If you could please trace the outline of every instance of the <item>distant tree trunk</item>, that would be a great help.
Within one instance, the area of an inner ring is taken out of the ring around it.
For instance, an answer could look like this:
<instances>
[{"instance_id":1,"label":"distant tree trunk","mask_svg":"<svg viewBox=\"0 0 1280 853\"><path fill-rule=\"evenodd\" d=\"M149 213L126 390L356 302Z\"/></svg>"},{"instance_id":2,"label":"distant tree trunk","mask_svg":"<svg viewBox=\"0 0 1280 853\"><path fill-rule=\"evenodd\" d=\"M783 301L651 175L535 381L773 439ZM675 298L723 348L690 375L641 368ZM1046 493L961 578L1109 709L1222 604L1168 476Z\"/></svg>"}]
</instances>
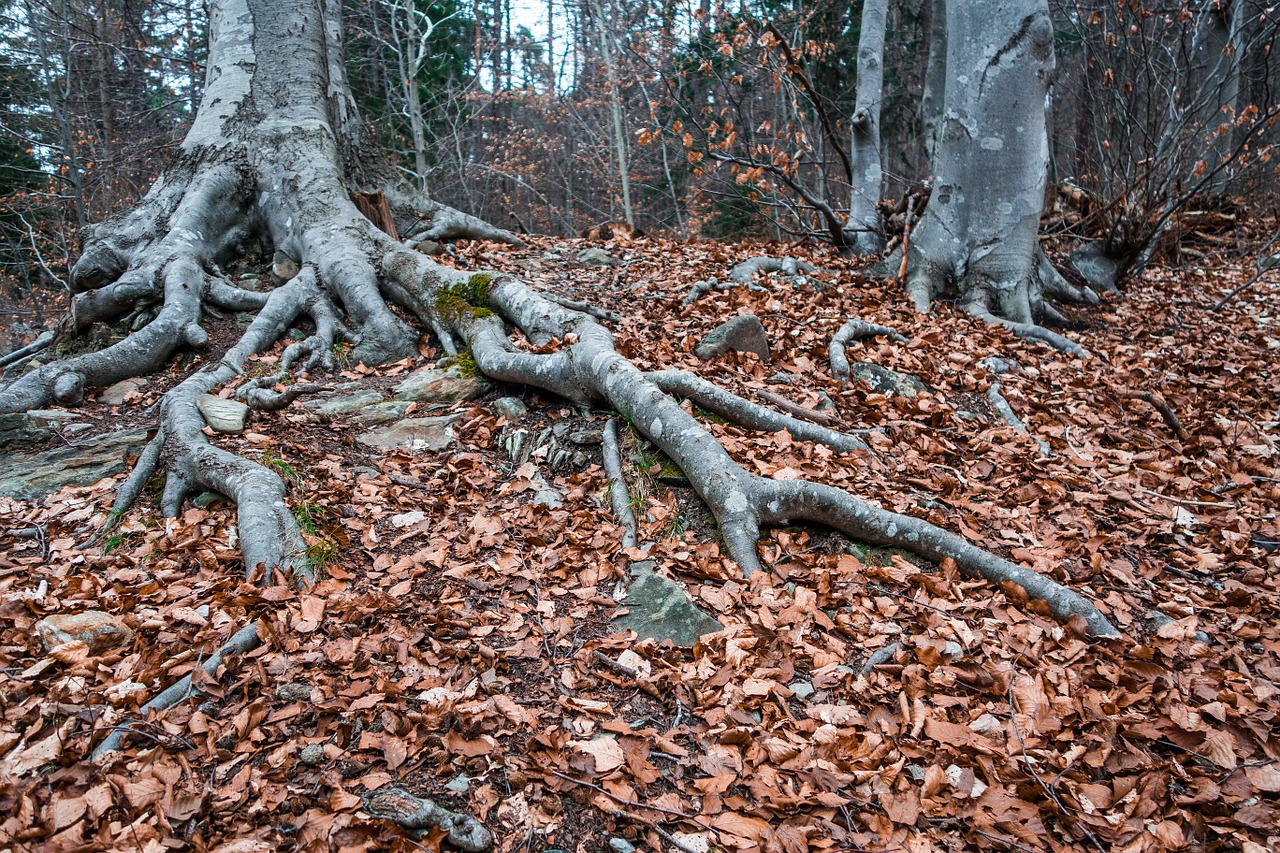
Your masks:
<instances>
[{"instance_id":1,"label":"distant tree trunk","mask_svg":"<svg viewBox=\"0 0 1280 853\"><path fill-rule=\"evenodd\" d=\"M846 241L857 254L876 254L884 249L883 229L878 204L881 198L882 180L880 125L880 112L883 89L883 61L887 0L865 0L862 13L858 52L855 112L852 119L851 148L852 182L849 219L846 228Z\"/></svg>"},{"instance_id":2,"label":"distant tree trunk","mask_svg":"<svg viewBox=\"0 0 1280 853\"><path fill-rule=\"evenodd\" d=\"M1072 290L1048 263L1038 245L1037 232L1043 203L1048 154L1046 119L1049 79L1054 69L1053 32L1046 1L1018 2L1011 0L951 0L946 7L947 67L944 108L933 160L935 182L931 199L910 243L906 287L918 310L927 311L935 298L953 289L967 312L1004 325L1016 333L1080 354L1080 347L1036 324L1057 314L1041 298L1046 285L1056 291Z\"/></svg>"},{"instance_id":3,"label":"distant tree trunk","mask_svg":"<svg viewBox=\"0 0 1280 853\"><path fill-rule=\"evenodd\" d=\"M617 72L607 34L602 6L597 0L593 0L591 12L596 24L602 63L604 67L609 93L610 112L614 141L615 154L619 175L624 217L626 223L631 226L635 224L631 202L627 144L623 121L621 99L617 76Z\"/></svg>"}]
</instances>

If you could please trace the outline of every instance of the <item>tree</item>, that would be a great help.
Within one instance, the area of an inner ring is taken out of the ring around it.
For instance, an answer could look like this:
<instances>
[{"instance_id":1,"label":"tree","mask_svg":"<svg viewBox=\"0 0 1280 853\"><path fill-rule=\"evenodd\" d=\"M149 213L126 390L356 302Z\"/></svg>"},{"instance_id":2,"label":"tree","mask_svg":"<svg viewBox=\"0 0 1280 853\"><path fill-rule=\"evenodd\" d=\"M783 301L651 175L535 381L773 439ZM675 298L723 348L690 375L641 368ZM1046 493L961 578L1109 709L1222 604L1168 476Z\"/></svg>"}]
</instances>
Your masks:
<instances>
[{"instance_id":1,"label":"tree","mask_svg":"<svg viewBox=\"0 0 1280 853\"><path fill-rule=\"evenodd\" d=\"M465 345L480 371L497 380L533 385L580 404L615 409L678 465L718 519L728 553L748 575L762 566L756 549L760 526L806 521L826 524L859 540L905 549L936 561L952 560L967 574L1019 585L1063 619L1079 616L1094 635L1114 636L1117 632L1091 601L1043 576L991 554L923 520L879 509L822 483L764 478L745 471L677 400L678 396L744 424L826 443L843 452L860 446L858 439L780 415L681 372L644 373L614 350L612 335L590 315L547 298L512 276L463 272L437 263L377 227L351 199L385 204L408 241L466 236L515 242L515 236L433 201L407 186L371 152L346 82L338 1L217 0L211 5L209 67L203 104L178 156L137 207L94 228L72 273L75 324L111 317L148 298L162 303L153 321L115 345L38 367L0 391L0 412L79 402L86 388L157 370L180 348L209 346L209 337L199 323L205 305L257 312L241 340L164 395L159 430L119 492L111 516L118 519L157 470L166 471L162 510L176 515L188 494L208 490L224 494L237 504L239 539L247 569L285 567L308 577L305 548L276 473L209 443L195 402L200 395L237 379L248 357L273 345L302 314L312 318L314 333L284 350L280 374L243 382L237 391L252 407L277 409L307 390L308 384L285 382L294 366L317 371L332 366L335 343L355 341L355 356L371 363L415 355L418 331L390 309L393 302L432 331L450 354ZM240 290L222 274L220 266L251 238L265 240L298 263L297 275L268 295ZM513 323L539 352L513 345L504 322ZM185 687L163 693L150 708L188 696Z\"/></svg>"},{"instance_id":2,"label":"tree","mask_svg":"<svg viewBox=\"0 0 1280 853\"><path fill-rule=\"evenodd\" d=\"M919 311L928 311L936 297L954 287L966 312L1003 325L1022 336L1043 341L1065 351L1083 354L1081 347L1038 324L1059 315L1044 300L1045 291L1083 301L1087 296L1064 281L1044 256L1037 242L1048 163L1046 115L1051 75L1054 67L1053 30L1045 0L1031 4L996 0L979 0L973 3L946 3L946 83L938 137L933 147L933 193L907 251L907 292Z\"/></svg>"},{"instance_id":3,"label":"tree","mask_svg":"<svg viewBox=\"0 0 1280 853\"><path fill-rule=\"evenodd\" d=\"M874 254L884 250L884 244L879 206L883 178L880 153L880 108L883 86L883 60L887 0L867 0L863 7L858 54L857 101L853 118L850 151L852 187L849 217L844 229L848 243L860 254Z\"/></svg>"}]
</instances>

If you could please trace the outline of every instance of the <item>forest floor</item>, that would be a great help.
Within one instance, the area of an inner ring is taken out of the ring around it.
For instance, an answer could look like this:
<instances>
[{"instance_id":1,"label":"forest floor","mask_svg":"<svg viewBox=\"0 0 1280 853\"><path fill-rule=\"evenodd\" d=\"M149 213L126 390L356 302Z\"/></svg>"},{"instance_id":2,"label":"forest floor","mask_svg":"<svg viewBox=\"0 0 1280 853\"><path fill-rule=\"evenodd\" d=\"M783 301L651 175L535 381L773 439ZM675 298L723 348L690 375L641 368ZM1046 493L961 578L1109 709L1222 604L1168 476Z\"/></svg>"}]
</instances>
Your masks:
<instances>
[{"instance_id":1,"label":"forest floor","mask_svg":"<svg viewBox=\"0 0 1280 853\"><path fill-rule=\"evenodd\" d=\"M247 583L235 542L235 509L217 504L166 521L148 496L105 543L79 546L106 518L119 477L29 503L0 498L0 848L19 850L440 850L439 832L416 838L363 812L361 795L393 782L485 821L501 851L714 850L1242 850L1280 850L1280 470L1280 282L1260 281L1215 314L1208 307L1251 272L1247 267L1150 271L1121 297L1070 312L1089 360L1073 360L939 305L931 317L914 314L895 283L865 281L820 249L649 241L605 245L625 266L588 269L574 260L583 242L536 240L525 250L465 243L458 262L520 272L531 284L616 311L618 349L646 369L686 367L749 398L763 388L812 408L828 395L843 429L872 428L870 452L843 453L717 423L708 426L736 459L762 475L819 479L897 512L919 515L1093 597L1125 637L1092 641L1002 589L812 529L766 531L761 547L767 570L745 580L721 554L713 522L689 489L671 483L656 452L630 437L623 450L646 553L622 553L596 445L516 463L503 450L513 429L602 427L605 413L585 415L546 394L508 386L459 405L452 448L381 456L354 440L364 427L302 407L253 416L247 432L212 440L291 476L290 499L328 563L317 586L300 593L284 579ZM688 650L611 631L615 590L633 560L648 557L726 627ZM271 640L201 685L206 694L142 725L107 767L87 761L106 726L135 718L136 708L255 617L270 626ZM849 316L893 326L909 339L851 346L848 356L917 377L931 389L912 398L835 382L827 365L827 342ZM692 284L753 255L799 251L830 270L798 288L780 278L682 303ZM34 627L43 617L92 609L116 614L135 634L118 648L44 647ZM718 322L744 311L763 320L774 359L734 354L703 365L691 350ZM152 404L181 377L177 366L116 409L90 399L84 415L104 425L154 422ZM1021 369L998 378L1028 433L1012 430L987 406L988 356L1016 359ZM426 344L423 358L331 379L388 383L433 359ZM488 405L503 394L523 397L530 414L508 425ZM1141 393L1159 393L1187 430L1183 442ZM537 474L564 498L560 508L533 504ZM893 656L864 672L870 654L897 642Z\"/></svg>"}]
</instances>

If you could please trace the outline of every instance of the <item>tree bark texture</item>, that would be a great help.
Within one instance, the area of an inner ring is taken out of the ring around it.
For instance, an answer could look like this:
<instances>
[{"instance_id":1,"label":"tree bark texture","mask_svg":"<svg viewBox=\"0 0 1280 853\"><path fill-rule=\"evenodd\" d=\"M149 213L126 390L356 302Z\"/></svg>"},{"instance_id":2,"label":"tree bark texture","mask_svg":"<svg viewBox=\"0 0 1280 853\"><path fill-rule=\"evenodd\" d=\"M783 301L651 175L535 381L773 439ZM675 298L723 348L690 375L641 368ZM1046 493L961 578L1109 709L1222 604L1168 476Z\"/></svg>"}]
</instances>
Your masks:
<instances>
[{"instance_id":1,"label":"tree bark texture","mask_svg":"<svg viewBox=\"0 0 1280 853\"><path fill-rule=\"evenodd\" d=\"M1054 68L1053 30L1045 0L1030 3L1007 0L953 1L946 4L946 78L944 103L934 150L934 188L925 213L912 235L907 264L907 291L918 309L926 312L935 298L953 289L958 292L961 307L972 314L1009 327L1014 332L1080 355L1083 349L1037 324L1056 315L1043 299L1045 287L1070 293L1041 252L1036 239L1043 202L1048 156L1046 115L1050 78Z\"/></svg>"},{"instance_id":2,"label":"tree bark texture","mask_svg":"<svg viewBox=\"0 0 1280 853\"><path fill-rule=\"evenodd\" d=\"M852 182L849 219L846 228L846 241L857 254L876 254L884 249L883 229L878 205L881 198L882 176L880 144L880 111L883 89L883 58L888 0L866 0L863 7L858 49L855 111L851 121L851 150Z\"/></svg>"}]
</instances>

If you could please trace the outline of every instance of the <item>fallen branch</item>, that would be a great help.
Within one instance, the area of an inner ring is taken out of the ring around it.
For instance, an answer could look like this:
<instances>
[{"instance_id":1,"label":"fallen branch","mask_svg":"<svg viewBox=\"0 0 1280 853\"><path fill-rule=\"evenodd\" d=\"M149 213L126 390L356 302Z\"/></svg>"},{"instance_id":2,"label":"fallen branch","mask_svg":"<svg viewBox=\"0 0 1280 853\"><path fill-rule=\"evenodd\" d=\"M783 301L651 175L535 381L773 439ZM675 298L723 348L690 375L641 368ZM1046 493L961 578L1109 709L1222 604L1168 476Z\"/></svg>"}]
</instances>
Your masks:
<instances>
[{"instance_id":1,"label":"fallen branch","mask_svg":"<svg viewBox=\"0 0 1280 853\"><path fill-rule=\"evenodd\" d=\"M679 811L634 800L630 800L620 797L593 783L570 776L555 770L547 770L548 774L555 777L600 793L619 805L629 808L637 808L647 810L666 815L670 817L688 822L708 831L715 832L714 828L692 815Z\"/></svg>"},{"instance_id":2,"label":"fallen branch","mask_svg":"<svg viewBox=\"0 0 1280 853\"><path fill-rule=\"evenodd\" d=\"M1130 395L1131 399L1141 400L1150 404L1158 411L1165 423L1181 442L1190 442L1190 437L1181 423L1177 415L1167 401L1160 395L1154 392L1147 391Z\"/></svg>"},{"instance_id":3,"label":"fallen branch","mask_svg":"<svg viewBox=\"0 0 1280 853\"><path fill-rule=\"evenodd\" d=\"M839 423L839 418L831 411L820 411L797 404L782 396L764 389L754 389L757 396L787 413L798 418L827 427L833 427Z\"/></svg>"}]
</instances>

